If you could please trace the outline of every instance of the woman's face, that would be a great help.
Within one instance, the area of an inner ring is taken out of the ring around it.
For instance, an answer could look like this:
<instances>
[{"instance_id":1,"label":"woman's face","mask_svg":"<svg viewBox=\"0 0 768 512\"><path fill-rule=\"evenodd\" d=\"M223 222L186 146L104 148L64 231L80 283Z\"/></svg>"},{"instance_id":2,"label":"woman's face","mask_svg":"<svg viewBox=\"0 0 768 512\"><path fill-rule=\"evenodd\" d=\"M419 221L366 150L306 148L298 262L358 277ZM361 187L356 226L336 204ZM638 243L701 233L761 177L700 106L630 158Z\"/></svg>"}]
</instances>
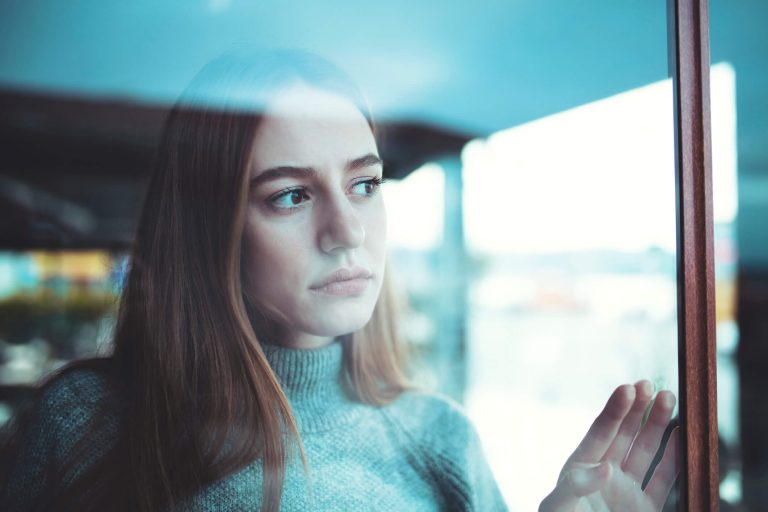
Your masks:
<instances>
[{"instance_id":1,"label":"woman's face","mask_svg":"<svg viewBox=\"0 0 768 512\"><path fill-rule=\"evenodd\" d=\"M364 116L351 102L340 96L304 85L296 85L280 93L268 104L255 136L250 172L250 189L244 233L244 256L250 297L276 311L270 315L277 325L278 332L272 342L299 348L313 348L329 342L335 337L358 330L369 321L381 290L385 260L386 213L378 185L382 176L382 168L373 134Z\"/></svg>"}]
</instances>

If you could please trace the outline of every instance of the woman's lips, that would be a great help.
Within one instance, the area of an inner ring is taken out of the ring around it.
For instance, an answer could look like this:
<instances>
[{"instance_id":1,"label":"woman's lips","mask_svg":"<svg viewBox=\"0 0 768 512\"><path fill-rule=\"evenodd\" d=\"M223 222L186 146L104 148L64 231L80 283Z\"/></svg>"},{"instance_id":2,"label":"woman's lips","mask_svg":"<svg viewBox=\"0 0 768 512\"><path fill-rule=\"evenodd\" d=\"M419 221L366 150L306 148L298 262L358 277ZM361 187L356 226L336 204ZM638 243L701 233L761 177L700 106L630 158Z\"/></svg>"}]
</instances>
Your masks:
<instances>
[{"instance_id":1,"label":"woman's lips","mask_svg":"<svg viewBox=\"0 0 768 512\"><path fill-rule=\"evenodd\" d=\"M362 294L366 289L370 281L370 278L356 278L352 279L332 282L318 288L312 288L313 291L329 295L338 296L353 296Z\"/></svg>"},{"instance_id":2,"label":"woman's lips","mask_svg":"<svg viewBox=\"0 0 768 512\"><path fill-rule=\"evenodd\" d=\"M320 293L337 296L347 296L358 295L364 292L371 280L372 274L368 269L358 266L354 266L349 268L340 268L330 274L309 289Z\"/></svg>"}]
</instances>

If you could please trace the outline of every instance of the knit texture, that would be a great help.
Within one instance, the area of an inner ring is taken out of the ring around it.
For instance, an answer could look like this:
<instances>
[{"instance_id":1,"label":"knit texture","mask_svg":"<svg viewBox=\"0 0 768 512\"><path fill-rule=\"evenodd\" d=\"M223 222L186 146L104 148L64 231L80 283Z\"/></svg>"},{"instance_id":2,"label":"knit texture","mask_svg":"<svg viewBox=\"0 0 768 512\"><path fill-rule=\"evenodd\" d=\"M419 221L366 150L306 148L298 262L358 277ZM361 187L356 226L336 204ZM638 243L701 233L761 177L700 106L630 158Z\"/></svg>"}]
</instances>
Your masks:
<instances>
[{"instance_id":1,"label":"knit texture","mask_svg":"<svg viewBox=\"0 0 768 512\"><path fill-rule=\"evenodd\" d=\"M476 431L461 408L448 398L436 394L411 391L403 393L395 402L380 408L348 399L342 384L342 345L336 342L316 350L299 350L265 345L265 353L289 400L296 418L309 466L307 475L297 454L289 461L281 504L281 511L500 511L507 510L484 456ZM33 511L60 486L68 482L52 482L48 475L64 461L106 392L103 378L92 372L82 371L67 374L50 387L37 406L35 420L25 437L24 447L17 460L1 501L3 510ZM213 511L257 511L260 505L262 468L258 460L201 490L181 506L180 510ZM117 425L108 423L89 443L94 451L82 461L85 467L108 448L117 431Z\"/></svg>"}]
</instances>

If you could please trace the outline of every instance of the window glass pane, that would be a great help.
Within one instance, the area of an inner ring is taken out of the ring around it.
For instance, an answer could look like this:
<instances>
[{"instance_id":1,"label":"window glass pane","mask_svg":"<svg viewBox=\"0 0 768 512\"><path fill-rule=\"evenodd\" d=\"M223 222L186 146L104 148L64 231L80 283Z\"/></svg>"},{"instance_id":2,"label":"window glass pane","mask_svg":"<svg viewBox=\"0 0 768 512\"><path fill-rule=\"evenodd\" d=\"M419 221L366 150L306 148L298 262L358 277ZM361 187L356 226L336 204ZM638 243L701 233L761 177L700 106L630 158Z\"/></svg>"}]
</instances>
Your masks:
<instances>
[{"instance_id":1,"label":"window glass pane","mask_svg":"<svg viewBox=\"0 0 768 512\"><path fill-rule=\"evenodd\" d=\"M677 349L673 145L670 81L664 80L503 131L467 147L464 153L469 252L478 262L470 291L470 383L468 403L481 425L506 448L492 451L493 461L508 478L508 498L521 509L533 506L537 497L551 485L551 477L582 436L616 383L649 378L658 389L677 389ZM523 460L538 459L541 472L514 463L502 453L518 453ZM514 484L525 477L528 483L523 493Z\"/></svg>"},{"instance_id":2,"label":"window glass pane","mask_svg":"<svg viewBox=\"0 0 768 512\"><path fill-rule=\"evenodd\" d=\"M617 385L648 378L658 389L677 391L677 330L673 121L672 90L667 76L666 9L662 3L492 1L481 3L395 1L370 5L351 2L249 2L214 0L179 3L171 0L127 3L88 2L66 7L19 3L0 7L6 30L0 33L0 64L0 137L2 197L0 284L3 360L1 386L30 386L45 372L68 360L108 350L118 297L152 163L169 110L202 67L218 56L264 48L292 47L311 51L341 66L364 93L373 113L386 181L382 188L387 211L387 248L391 274L409 304L398 326L414 354L414 381L460 402L477 428L499 487L511 510L532 510L555 485L561 467ZM248 91L219 90L215 81L194 98L194 107L264 106ZM732 243L733 204L717 226L725 252ZM8 418L19 400L3 396L1 414ZM733 269L725 263L721 289L731 289ZM734 436L735 422L722 425Z\"/></svg>"}]
</instances>

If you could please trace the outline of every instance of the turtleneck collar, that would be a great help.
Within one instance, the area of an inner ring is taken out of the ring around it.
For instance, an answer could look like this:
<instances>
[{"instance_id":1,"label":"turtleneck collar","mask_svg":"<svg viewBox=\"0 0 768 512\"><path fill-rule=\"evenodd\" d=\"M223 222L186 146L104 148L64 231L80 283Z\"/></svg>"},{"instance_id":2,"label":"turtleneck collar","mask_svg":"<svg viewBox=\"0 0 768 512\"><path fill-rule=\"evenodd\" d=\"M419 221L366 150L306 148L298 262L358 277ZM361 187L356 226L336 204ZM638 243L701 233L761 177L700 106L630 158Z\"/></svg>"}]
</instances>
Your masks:
<instances>
[{"instance_id":1,"label":"turtleneck collar","mask_svg":"<svg viewBox=\"0 0 768 512\"><path fill-rule=\"evenodd\" d=\"M361 411L362 404L352 401L346 394L342 383L343 351L342 343L337 339L328 345L315 349L297 349L265 344L262 348L272 369L276 375L289 401L301 432L321 431L330 429L353 420L354 416Z\"/></svg>"}]
</instances>

